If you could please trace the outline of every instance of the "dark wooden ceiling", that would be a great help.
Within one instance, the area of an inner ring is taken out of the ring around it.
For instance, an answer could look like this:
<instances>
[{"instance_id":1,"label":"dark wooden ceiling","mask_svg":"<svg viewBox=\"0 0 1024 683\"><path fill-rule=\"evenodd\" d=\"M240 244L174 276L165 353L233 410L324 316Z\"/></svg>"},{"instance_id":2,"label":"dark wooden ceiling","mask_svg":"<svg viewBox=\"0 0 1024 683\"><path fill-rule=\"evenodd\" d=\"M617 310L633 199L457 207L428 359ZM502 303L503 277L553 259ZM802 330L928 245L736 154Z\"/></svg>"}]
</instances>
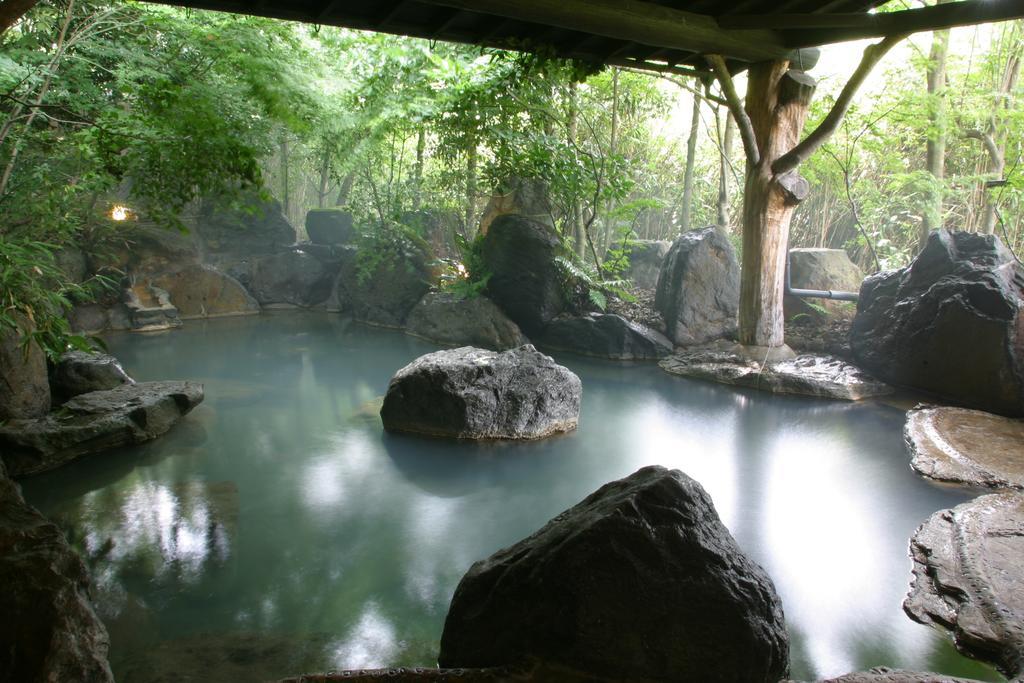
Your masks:
<instances>
[{"instance_id":1,"label":"dark wooden ceiling","mask_svg":"<svg viewBox=\"0 0 1024 683\"><path fill-rule=\"evenodd\" d=\"M152 0L168 4L359 29L491 47L536 51L593 62L655 70L706 71L703 54L723 54L735 71L754 61L793 56L795 49L860 38L1024 15L1024 0L972 0L879 15L867 12L889 0L619 0L255 0Z\"/></svg>"}]
</instances>

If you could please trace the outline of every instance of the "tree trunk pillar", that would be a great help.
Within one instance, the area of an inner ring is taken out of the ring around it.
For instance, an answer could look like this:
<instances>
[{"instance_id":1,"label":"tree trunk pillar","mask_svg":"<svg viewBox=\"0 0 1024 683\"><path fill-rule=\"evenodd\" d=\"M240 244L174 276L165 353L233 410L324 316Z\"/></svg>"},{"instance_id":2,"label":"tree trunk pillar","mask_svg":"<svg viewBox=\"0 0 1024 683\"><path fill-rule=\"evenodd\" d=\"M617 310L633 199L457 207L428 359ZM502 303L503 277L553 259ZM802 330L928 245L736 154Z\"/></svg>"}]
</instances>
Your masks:
<instances>
[{"instance_id":1,"label":"tree trunk pillar","mask_svg":"<svg viewBox=\"0 0 1024 683\"><path fill-rule=\"evenodd\" d=\"M788 60L755 64L749 71L745 108L753 129L759 154L758 162L747 164L742 220L742 260L739 317L739 340L741 344L768 347L782 346L785 342L783 308L785 261L791 218L796 207L808 194L809 184L794 171L776 175L771 169L773 163L798 144L815 86L815 80L802 71L790 69Z\"/></svg>"}]
</instances>

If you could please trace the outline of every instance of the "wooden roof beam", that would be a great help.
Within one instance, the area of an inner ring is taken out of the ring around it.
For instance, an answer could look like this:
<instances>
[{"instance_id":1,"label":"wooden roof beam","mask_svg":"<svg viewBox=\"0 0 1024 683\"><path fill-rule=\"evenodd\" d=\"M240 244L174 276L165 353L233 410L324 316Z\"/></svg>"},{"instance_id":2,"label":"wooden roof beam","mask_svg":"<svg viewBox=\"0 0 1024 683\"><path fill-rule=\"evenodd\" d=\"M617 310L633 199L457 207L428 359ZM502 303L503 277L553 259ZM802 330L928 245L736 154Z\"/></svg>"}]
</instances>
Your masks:
<instances>
[{"instance_id":1,"label":"wooden roof beam","mask_svg":"<svg viewBox=\"0 0 1024 683\"><path fill-rule=\"evenodd\" d=\"M603 36L609 38L690 52L718 53L746 61L757 61L784 58L791 52L777 32L757 28L740 30L723 29L713 17L673 9L639 0L498 0L418 0L424 3L449 7Z\"/></svg>"},{"instance_id":2,"label":"wooden roof beam","mask_svg":"<svg viewBox=\"0 0 1024 683\"><path fill-rule=\"evenodd\" d=\"M725 15L717 19L722 28L739 30L756 27L785 31L786 45L793 48L806 47L866 38L875 38L1024 18L1024 3L1019 0L963 0L963 1L886 13L856 13Z\"/></svg>"}]
</instances>

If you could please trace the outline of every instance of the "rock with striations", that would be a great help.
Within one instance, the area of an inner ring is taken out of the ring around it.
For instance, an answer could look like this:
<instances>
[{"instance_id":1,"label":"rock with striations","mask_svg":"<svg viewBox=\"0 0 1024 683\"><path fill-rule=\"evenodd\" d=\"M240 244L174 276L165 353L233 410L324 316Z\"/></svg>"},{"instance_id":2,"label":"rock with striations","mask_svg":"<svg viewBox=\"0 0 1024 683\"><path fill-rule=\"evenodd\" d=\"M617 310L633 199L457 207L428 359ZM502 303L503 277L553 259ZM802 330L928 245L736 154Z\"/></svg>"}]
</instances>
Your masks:
<instances>
[{"instance_id":1,"label":"rock with striations","mask_svg":"<svg viewBox=\"0 0 1024 683\"><path fill-rule=\"evenodd\" d=\"M581 381L576 375L530 345L500 352L468 347L439 351L422 356L398 371L390 382L380 414L385 428L390 431L463 439L500 439L515 440L536 439L575 429L579 415L581 395Z\"/></svg>"},{"instance_id":2,"label":"rock with striations","mask_svg":"<svg viewBox=\"0 0 1024 683\"><path fill-rule=\"evenodd\" d=\"M108 354L77 351L70 351L63 354L54 365L50 378L51 390L55 403L61 403L76 396L94 391L113 389L124 384L134 383L133 379L129 377L118 360Z\"/></svg>"},{"instance_id":3,"label":"rock with striations","mask_svg":"<svg viewBox=\"0 0 1024 683\"><path fill-rule=\"evenodd\" d=\"M322 245L337 245L351 243L356 235L352 213L341 209L312 209L307 212L305 222L306 231L310 241L315 244Z\"/></svg>"},{"instance_id":4,"label":"rock with striations","mask_svg":"<svg viewBox=\"0 0 1024 683\"><path fill-rule=\"evenodd\" d=\"M842 249L812 248L796 248L789 251L790 284L793 288L830 291L858 292L864 279L864 273L849 257L848 253ZM805 299L786 295L784 305L786 320L802 314L817 317L821 315L820 309L833 313L852 308L852 303L826 299ZM813 302L818 308L813 307L807 302Z\"/></svg>"},{"instance_id":5,"label":"rock with striations","mask_svg":"<svg viewBox=\"0 0 1024 683\"><path fill-rule=\"evenodd\" d=\"M952 631L957 648L965 654L993 663L1003 674L1012 679L1024 675L1024 569L1021 561L1024 556L1024 496L1019 491L981 496L952 509L936 512L915 533L911 541L914 579L903 609L915 620L925 624L936 624Z\"/></svg>"},{"instance_id":6,"label":"rock with striations","mask_svg":"<svg viewBox=\"0 0 1024 683\"><path fill-rule=\"evenodd\" d=\"M656 289L658 279L663 262L671 247L672 242L665 240L634 240L627 242L622 251L622 260L628 259L628 263L622 275L631 280L635 286L643 289L652 290ZM610 251L605 260L606 265L616 265L616 254Z\"/></svg>"},{"instance_id":7,"label":"rock with striations","mask_svg":"<svg viewBox=\"0 0 1024 683\"><path fill-rule=\"evenodd\" d=\"M740 386L744 386L774 393L804 395L833 399L854 401L891 394L893 388L876 380L854 366L830 355L804 354L791 359L775 360L755 359L743 352L744 348L721 341L701 348L683 349L661 361L660 366L670 374Z\"/></svg>"},{"instance_id":8,"label":"rock with striations","mask_svg":"<svg viewBox=\"0 0 1024 683\"><path fill-rule=\"evenodd\" d=\"M602 680L697 682L735 681L774 683L788 672L788 640L780 600L767 573L743 554L716 513L710 497L699 484L681 472L653 466L603 486L580 503L554 518L533 535L473 565L458 585L445 622L439 657L441 667L476 667L519 664L540 661Z\"/></svg>"},{"instance_id":9,"label":"rock with striations","mask_svg":"<svg viewBox=\"0 0 1024 683\"><path fill-rule=\"evenodd\" d=\"M485 269L492 274L487 285L488 296L528 335L539 334L549 322L567 307L561 274L555 259L560 247L559 237L549 225L516 215L501 215L493 221L483 241L482 253Z\"/></svg>"},{"instance_id":10,"label":"rock with striations","mask_svg":"<svg viewBox=\"0 0 1024 683\"><path fill-rule=\"evenodd\" d=\"M1008 418L980 411L951 407L918 406L908 412L904 430L904 438L912 457L911 466L922 475L936 480L974 487L1024 489L1024 420Z\"/></svg>"},{"instance_id":11,"label":"rock with striations","mask_svg":"<svg viewBox=\"0 0 1024 683\"><path fill-rule=\"evenodd\" d=\"M106 683L114 680L107 661L109 640L106 630L90 604L88 572L78 555L70 548L61 530L24 501L16 484L7 477L0 462L0 586L0 615L0 680L29 683L72 682Z\"/></svg>"},{"instance_id":12,"label":"rock with striations","mask_svg":"<svg viewBox=\"0 0 1024 683\"><path fill-rule=\"evenodd\" d=\"M721 230L714 226L685 233L675 240L664 260L658 279L655 296L655 307L665 320L667 335L676 345L699 345L719 338L730 337L736 333L739 296L740 270L733 247Z\"/></svg>"},{"instance_id":13,"label":"rock with striations","mask_svg":"<svg viewBox=\"0 0 1024 683\"><path fill-rule=\"evenodd\" d=\"M203 385L190 382L165 381L125 384L113 389L82 394L69 400L59 409L37 420L11 420L0 426L0 454L11 476L25 476L53 469L81 457L123 446L142 443L162 435L203 400Z\"/></svg>"},{"instance_id":14,"label":"rock with striations","mask_svg":"<svg viewBox=\"0 0 1024 683\"><path fill-rule=\"evenodd\" d=\"M375 260L372 255L369 259L361 259L358 250L346 247L341 254L342 262L328 302L328 310L338 310L350 313L355 320L383 327L402 328L413 309L428 291L434 278L423 254L415 250L407 251L400 256L387 259Z\"/></svg>"},{"instance_id":15,"label":"rock with striations","mask_svg":"<svg viewBox=\"0 0 1024 683\"><path fill-rule=\"evenodd\" d=\"M491 224L499 217L505 215L517 215L553 227L553 207L550 196L549 184L543 180L534 178L512 177L503 180L494 190L481 216L479 226L479 234L486 235L489 231Z\"/></svg>"},{"instance_id":16,"label":"rock with striations","mask_svg":"<svg viewBox=\"0 0 1024 683\"><path fill-rule=\"evenodd\" d=\"M254 261L249 287L256 300L263 306L281 305L286 306L311 307L324 302L330 295L335 273L319 259L301 249L296 249L261 257Z\"/></svg>"},{"instance_id":17,"label":"rock with striations","mask_svg":"<svg viewBox=\"0 0 1024 683\"><path fill-rule=\"evenodd\" d=\"M406 324L406 333L443 344L466 345L493 350L504 350L519 347L529 342L517 325L508 318L494 303L484 296L464 297L452 293L432 292L424 296L409 315Z\"/></svg>"},{"instance_id":18,"label":"rock with striations","mask_svg":"<svg viewBox=\"0 0 1024 683\"><path fill-rule=\"evenodd\" d=\"M966 679L928 672L919 672L894 669L887 667L876 667L866 671L853 672L836 677L822 680L817 683L981 683L972 679ZM791 681L785 681L781 683L795 683Z\"/></svg>"},{"instance_id":19,"label":"rock with striations","mask_svg":"<svg viewBox=\"0 0 1024 683\"><path fill-rule=\"evenodd\" d=\"M42 417L50 409L51 395L47 372L46 354L34 341L25 346L20 329L12 328L0 323L0 422L9 419ZM15 315L18 324L29 330L33 327L23 316Z\"/></svg>"},{"instance_id":20,"label":"rock with striations","mask_svg":"<svg viewBox=\"0 0 1024 683\"><path fill-rule=\"evenodd\" d=\"M973 233L937 231L931 234L924 249L908 267L871 276L863 284L850 335L852 351L860 366L887 382L930 392L963 405L1010 416L1024 416L1024 269L996 236Z\"/></svg>"},{"instance_id":21,"label":"rock with striations","mask_svg":"<svg viewBox=\"0 0 1024 683\"><path fill-rule=\"evenodd\" d=\"M259 313L260 308L258 303L241 284L238 280L211 266L195 264L173 272L164 273L153 278L151 283L168 292L170 301L177 309L181 319L211 318Z\"/></svg>"},{"instance_id":22,"label":"rock with striations","mask_svg":"<svg viewBox=\"0 0 1024 683\"><path fill-rule=\"evenodd\" d=\"M588 313L580 316L560 315L549 324L539 342L544 347L589 356L619 360L657 360L672 353L672 343L662 334L614 314Z\"/></svg>"}]
</instances>

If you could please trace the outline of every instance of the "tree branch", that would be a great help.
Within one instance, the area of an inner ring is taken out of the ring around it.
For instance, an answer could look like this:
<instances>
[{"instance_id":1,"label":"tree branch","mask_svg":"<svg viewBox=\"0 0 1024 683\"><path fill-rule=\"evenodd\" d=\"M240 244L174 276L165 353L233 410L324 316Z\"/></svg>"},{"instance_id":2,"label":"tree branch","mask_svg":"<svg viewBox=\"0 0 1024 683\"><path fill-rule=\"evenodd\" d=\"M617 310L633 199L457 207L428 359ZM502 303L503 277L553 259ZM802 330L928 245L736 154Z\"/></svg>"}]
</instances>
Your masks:
<instances>
[{"instance_id":1,"label":"tree branch","mask_svg":"<svg viewBox=\"0 0 1024 683\"><path fill-rule=\"evenodd\" d=\"M981 141L990 157L993 167L997 167L1003 162L1002 157L994 139L990 134L974 129L969 129L962 132L962 136L967 139L975 139Z\"/></svg>"},{"instance_id":2,"label":"tree branch","mask_svg":"<svg viewBox=\"0 0 1024 683\"><path fill-rule=\"evenodd\" d=\"M706 55L706 61L713 70L725 96L729 108L737 124L747 159L753 165L757 165L760 160L760 156L752 124L737 93L724 59L721 55Z\"/></svg>"},{"instance_id":3,"label":"tree branch","mask_svg":"<svg viewBox=\"0 0 1024 683\"><path fill-rule=\"evenodd\" d=\"M848 110L857 91L880 60L893 46L905 38L906 33L887 37L879 42L866 47L859 65L840 93L832 108L819 126L802 141L772 164L772 173L780 175L796 168L808 158L832 136Z\"/></svg>"}]
</instances>

